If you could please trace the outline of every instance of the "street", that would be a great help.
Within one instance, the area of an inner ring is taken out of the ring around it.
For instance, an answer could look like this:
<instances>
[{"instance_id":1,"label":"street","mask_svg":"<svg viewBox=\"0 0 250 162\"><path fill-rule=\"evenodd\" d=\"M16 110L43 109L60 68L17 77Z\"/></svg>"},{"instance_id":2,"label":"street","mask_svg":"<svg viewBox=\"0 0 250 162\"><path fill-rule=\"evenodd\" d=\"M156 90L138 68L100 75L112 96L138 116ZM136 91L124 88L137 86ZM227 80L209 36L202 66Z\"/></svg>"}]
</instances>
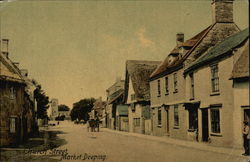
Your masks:
<instances>
[{"instance_id":1,"label":"street","mask_svg":"<svg viewBox=\"0 0 250 162\"><path fill-rule=\"evenodd\" d=\"M249 161L249 157L231 155L199 150L163 143L156 141L143 139L131 136L125 136L121 134L114 133L104 130L107 128L102 128L100 132L87 132L87 128L81 124L77 125L72 122L68 121L60 122L60 125L53 127L49 127L52 129L64 132L64 133L57 135L61 138L66 140L67 144L58 147L56 151L60 154L60 152L64 152L62 156L55 156L54 158L64 161L96 161L119 162L166 162L164 161L173 162L194 162L198 161L209 162L245 162Z\"/></svg>"}]
</instances>

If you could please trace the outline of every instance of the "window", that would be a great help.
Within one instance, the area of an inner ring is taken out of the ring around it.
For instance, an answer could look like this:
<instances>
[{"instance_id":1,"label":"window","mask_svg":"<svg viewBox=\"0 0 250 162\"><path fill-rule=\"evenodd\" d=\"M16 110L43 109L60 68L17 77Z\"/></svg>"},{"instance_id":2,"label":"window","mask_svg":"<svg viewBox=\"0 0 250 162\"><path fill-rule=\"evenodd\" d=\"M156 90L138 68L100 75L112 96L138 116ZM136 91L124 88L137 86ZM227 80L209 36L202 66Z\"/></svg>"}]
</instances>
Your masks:
<instances>
[{"instance_id":1,"label":"window","mask_svg":"<svg viewBox=\"0 0 250 162\"><path fill-rule=\"evenodd\" d=\"M211 66L211 78L212 88L212 92L219 92L219 84L218 69L218 64L215 64Z\"/></svg>"},{"instance_id":2,"label":"window","mask_svg":"<svg viewBox=\"0 0 250 162\"><path fill-rule=\"evenodd\" d=\"M160 80L158 80L157 84L158 82L158 97L162 96L161 95L161 89L160 84Z\"/></svg>"},{"instance_id":3,"label":"window","mask_svg":"<svg viewBox=\"0 0 250 162\"><path fill-rule=\"evenodd\" d=\"M16 133L16 118L15 117L11 117L10 120L10 133Z\"/></svg>"},{"instance_id":4,"label":"window","mask_svg":"<svg viewBox=\"0 0 250 162\"><path fill-rule=\"evenodd\" d=\"M174 126L179 126L179 120L178 109L178 105L174 105Z\"/></svg>"},{"instance_id":5,"label":"window","mask_svg":"<svg viewBox=\"0 0 250 162\"><path fill-rule=\"evenodd\" d=\"M211 111L211 132L214 133L220 133L220 113L219 109L211 109L210 113Z\"/></svg>"},{"instance_id":6,"label":"window","mask_svg":"<svg viewBox=\"0 0 250 162\"><path fill-rule=\"evenodd\" d=\"M178 92L177 85L177 73L174 73L174 91L175 93Z\"/></svg>"},{"instance_id":7,"label":"window","mask_svg":"<svg viewBox=\"0 0 250 162\"><path fill-rule=\"evenodd\" d=\"M196 109L190 109L188 110L189 112L189 129L192 130L198 129L198 110Z\"/></svg>"},{"instance_id":8,"label":"window","mask_svg":"<svg viewBox=\"0 0 250 162\"><path fill-rule=\"evenodd\" d=\"M140 126L140 118L134 118L134 126Z\"/></svg>"},{"instance_id":9,"label":"window","mask_svg":"<svg viewBox=\"0 0 250 162\"><path fill-rule=\"evenodd\" d=\"M190 88L190 99L194 99L194 80L193 73L191 73L190 76L190 85L191 83Z\"/></svg>"},{"instance_id":10,"label":"window","mask_svg":"<svg viewBox=\"0 0 250 162\"><path fill-rule=\"evenodd\" d=\"M168 79L168 77L165 77L165 85L166 95L170 94L169 93Z\"/></svg>"},{"instance_id":11,"label":"window","mask_svg":"<svg viewBox=\"0 0 250 162\"><path fill-rule=\"evenodd\" d=\"M10 99L16 99L17 95L16 91L14 87L11 87L10 90Z\"/></svg>"},{"instance_id":12,"label":"window","mask_svg":"<svg viewBox=\"0 0 250 162\"><path fill-rule=\"evenodd\" d=\"M158 108L158 125L161 125L162 124L161 115L161 108Z\"/></svg>"}]
</instances>

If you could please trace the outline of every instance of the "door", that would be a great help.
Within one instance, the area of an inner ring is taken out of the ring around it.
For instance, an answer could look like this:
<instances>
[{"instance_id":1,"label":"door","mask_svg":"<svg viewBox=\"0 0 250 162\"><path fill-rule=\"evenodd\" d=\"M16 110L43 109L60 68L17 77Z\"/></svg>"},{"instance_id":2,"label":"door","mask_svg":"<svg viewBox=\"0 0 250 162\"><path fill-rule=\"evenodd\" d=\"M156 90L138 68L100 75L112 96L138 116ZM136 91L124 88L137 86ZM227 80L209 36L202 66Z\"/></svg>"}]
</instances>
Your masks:
<instances>
[{"instance_id":1,"label":"door","mask_svg":"<svg viewBox=\"0 0 250 162\"><path fill-rule=\"evenodd\" d=\"M169 135L169 110L166 110L166 123L167 121L166 126L166 134Z\"/></svg>"},{"instance_id":2,"label":"door","mask_svg":"<svg viewBox=\"0 0 250 162\"><path fill-rule=\"evenodd\" d=\"M208 109L202 109L202 141L207 142L208 140L209 135L208 120Z\"/></svg>"},{"instance_id":3,"label":"door","mask_svg":"<svg viewBox=\"0 0 250 162\"><path fill-rule=\"evenodd\" d=\"M244 121L247 121L250 127L250 109L244 109Z\"/></svg>"}]
</instances>

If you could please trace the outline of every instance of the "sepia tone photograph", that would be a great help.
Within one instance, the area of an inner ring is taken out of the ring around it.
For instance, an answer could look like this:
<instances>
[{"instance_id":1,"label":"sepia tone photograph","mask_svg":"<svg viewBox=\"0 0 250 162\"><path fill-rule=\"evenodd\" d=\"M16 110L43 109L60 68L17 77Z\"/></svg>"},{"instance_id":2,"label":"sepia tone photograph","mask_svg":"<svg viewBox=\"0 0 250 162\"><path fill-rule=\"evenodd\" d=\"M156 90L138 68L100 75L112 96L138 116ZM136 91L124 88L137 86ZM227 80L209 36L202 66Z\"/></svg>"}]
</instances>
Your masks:
<instances>
[{"instance_id":1,"label":"sepia tone photograph","mask_svg":"<svg viewBox=\"0 0 250 162\"><path fill-rule=\"evenodd\" d=\"M156 162L250 162L250 117L249 84L250 80L249 69L249 0L0 0L0 162Z\"/></svg>"}]
</instances>

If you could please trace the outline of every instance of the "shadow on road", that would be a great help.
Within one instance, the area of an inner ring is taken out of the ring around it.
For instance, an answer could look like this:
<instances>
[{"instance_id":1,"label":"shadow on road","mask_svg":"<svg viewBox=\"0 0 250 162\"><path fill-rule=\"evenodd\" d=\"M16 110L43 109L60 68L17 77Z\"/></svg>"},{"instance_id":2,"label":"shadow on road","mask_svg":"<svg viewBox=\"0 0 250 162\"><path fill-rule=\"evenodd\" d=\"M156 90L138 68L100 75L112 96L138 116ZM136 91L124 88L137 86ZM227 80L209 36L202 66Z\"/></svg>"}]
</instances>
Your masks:
<instances>
[{"instance_id":1,"label":"shadow on road","mask_svg":"<svg viewBox=\"0 0 250 162\"><path fill-rule=\"evenodd\" d=\"M51 156L47 155L47 151L50 150L57 148L60 146L65 145L67 142L65 140L58 137L58 134L63 134L65 133L61 131L41 130L40 132L35 135L31 138L28 139L28 141L16 147L4 148L0 148L0 161L3 162L10 162L8 161L15 162L30 162L28 161L54 162L59 161L56 159L51 158Z\"/></svg>"}]
</instances>

